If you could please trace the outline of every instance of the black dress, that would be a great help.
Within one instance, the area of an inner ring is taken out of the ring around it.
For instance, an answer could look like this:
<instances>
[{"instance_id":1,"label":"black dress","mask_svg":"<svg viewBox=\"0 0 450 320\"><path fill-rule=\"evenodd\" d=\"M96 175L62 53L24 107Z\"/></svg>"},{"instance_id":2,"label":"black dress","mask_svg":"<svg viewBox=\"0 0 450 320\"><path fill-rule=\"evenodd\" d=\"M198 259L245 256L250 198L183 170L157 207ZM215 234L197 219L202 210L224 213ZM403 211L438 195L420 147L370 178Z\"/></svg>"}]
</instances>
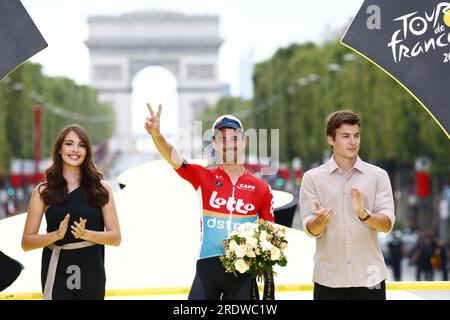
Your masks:
<instances>
[{"instance_id":1,"label":"black dress","mask_svg":"<svg viewBox=\"0 0 450 320\"><path fill-rule=\"evenodd\" d=\"M61 250L56 270L51 299L56 300L95 299L104 299L106 281L104 263L104 246L96 244L88 247L70 250ZM87 220L86 229L94 231L104 231L104 222L101 208L91 205L83 194L80 187L67 194L68 201L62 204L52 205L47 209L45 215L47 223L47 232L51 232L56 231L67 213L71 214L69 223L65 237L54 244L60 246L85 241L81 239L75 239L71 231L71 227L75 221L79 222L80 217ZM47 247L43 249L41 275L42 292L44 292L52 250Z\"/></svg>"}]
</instances>

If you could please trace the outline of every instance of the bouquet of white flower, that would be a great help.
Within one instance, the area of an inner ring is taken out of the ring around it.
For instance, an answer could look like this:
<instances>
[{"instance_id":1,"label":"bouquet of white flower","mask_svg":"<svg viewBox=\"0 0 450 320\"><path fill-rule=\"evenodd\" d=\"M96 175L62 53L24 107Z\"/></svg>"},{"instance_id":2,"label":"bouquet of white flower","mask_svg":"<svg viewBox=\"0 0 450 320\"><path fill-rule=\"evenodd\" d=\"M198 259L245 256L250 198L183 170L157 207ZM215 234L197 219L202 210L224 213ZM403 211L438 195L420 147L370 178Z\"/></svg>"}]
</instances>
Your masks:
<instances>
[{"instance_id":1,"label":"bouquet of white flower","mask_svg":"<svg viewBox=\"0 0 450 320\"><path fill-rule=\"evenodd\" d=\"M238 229L230 233L228 239L224 240L225 256L221 256L220 259L227 272L233 272L236 276L236 271L240 273L249 273L260 281L264 273L275 274L272 267L277 264L281 266L286 266L287 260L284 251L288 243L285 237L285 229L265 220L260 219L252 223L246 223L238 227Z\"/></svg>"}]
</instances>

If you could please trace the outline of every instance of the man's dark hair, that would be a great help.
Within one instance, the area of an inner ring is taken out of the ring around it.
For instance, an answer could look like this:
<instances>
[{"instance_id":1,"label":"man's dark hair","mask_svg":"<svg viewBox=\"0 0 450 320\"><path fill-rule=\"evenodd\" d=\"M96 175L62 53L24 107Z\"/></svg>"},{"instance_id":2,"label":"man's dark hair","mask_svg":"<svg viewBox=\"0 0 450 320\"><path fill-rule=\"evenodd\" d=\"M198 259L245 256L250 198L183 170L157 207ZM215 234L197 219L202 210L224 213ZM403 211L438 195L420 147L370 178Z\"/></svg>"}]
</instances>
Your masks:
<instances>
[{"instance_id":1,"label":"man's dark hair","mask_svg":"<svg viewBox=\"0 0 450 320\"><path fill-rule=\"evenodd\" d=\"M344 124L357 125L361 127L362 123L360 114L351 110L342 110L331 113L326 120L326 127L325 132L327 136L331 136L335 141L336 134L336 130Z\"/></svg>"}]
</instances>

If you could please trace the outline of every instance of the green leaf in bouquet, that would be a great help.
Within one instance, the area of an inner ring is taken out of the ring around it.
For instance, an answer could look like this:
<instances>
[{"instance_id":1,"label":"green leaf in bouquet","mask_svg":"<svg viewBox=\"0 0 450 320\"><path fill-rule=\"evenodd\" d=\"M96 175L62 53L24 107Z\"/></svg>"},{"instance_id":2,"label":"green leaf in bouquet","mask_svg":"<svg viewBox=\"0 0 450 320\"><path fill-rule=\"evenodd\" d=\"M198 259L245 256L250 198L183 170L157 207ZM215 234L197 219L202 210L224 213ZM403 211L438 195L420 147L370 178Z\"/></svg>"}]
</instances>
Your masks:
<instances>
[{"instance_id":1,"label":"green leaf in bouquet","mask_svg":"<svg viewBox=\"0 0 450 320\"><path fill-rule=\"evenodd\" d=\"M285 258L284 259L280 259L277 263L279 263L277 264L283 267L287 265L287 259Z\"/></svg>"}]
</instances>

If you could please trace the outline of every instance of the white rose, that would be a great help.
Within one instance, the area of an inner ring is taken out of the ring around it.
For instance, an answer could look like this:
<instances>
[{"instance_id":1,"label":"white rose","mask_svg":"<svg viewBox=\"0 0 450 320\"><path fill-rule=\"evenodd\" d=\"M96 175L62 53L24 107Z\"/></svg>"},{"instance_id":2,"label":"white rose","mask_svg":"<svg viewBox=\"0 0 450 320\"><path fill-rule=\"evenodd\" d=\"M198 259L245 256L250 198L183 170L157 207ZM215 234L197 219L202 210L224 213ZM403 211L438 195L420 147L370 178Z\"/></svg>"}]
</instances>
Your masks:
<instances>
[{"instance_id":1,"label":"white rose","mask_svg":"<svg viewBox=\"0 0 450 320\"><path fill-rule=\"evenodd\" d=\"M261 231L260 236L259 238L261 242L266 241L267 239L268 234L267 233L266 231Z\"/></svg>"},{"instance_id":2,"label":"white rose","mask_svg":"<svg viewBox=\"0 0 450 320\"><path fill-rule=\"evenodd\" d=\"M247 247L244 245L239 245L235 250L236 257L238 258L242 258L246 255L247 251Z\"/></svg>"},{"instance_id":3,"label":"white rose","mask_svg":"<svg viewBox=\"0 0 450 320\"><path fill-rule=\"evenodd\" d=\"M285 237L285 232L284 234L283 230L278 230L276 234L277 237Z\"/></svg>"},{"instance_id":4,"label":"white rose","mask_svg":"<svg viewBox=\"0 0 450 320\"><path fill-rule=\"evenodd\" d=\"M247 230L252 228L253 223L251 222L247 222L243 224L244 228Z\"/></svg>"},{"instance_id":5,"label":"white rose","mask_svg":"<svg viewBox=\"0 0 450 320\"><path fill-rule=\"evenodd\" d=\"M252 250L248 250L246 254L246 256L251 258L255 258L256 256L255 252Z\"/></svg>"},{"instance_id":6,"label":"white rose","mask_svg":"<svg viewBox=\"0 0 450 320\"><path fill-rule=\"evenodd\" d=\"M232 239L229 243L229 250L233 251L238 247L237 243L233 240Z\"/></svg>"},{"instance_id":7,"label":"white rose","mask_svg":"<svg viewBox=\"0 0 450 320\"><path fill-rule=\"evenodd\" d=\"M249 229L245 231L243 235L246 238L254 237L255 232L253 231L255 230Z\"/></svg>"},{"instance_id":8,"label":"white rose","mask_svg":"<svg viewBox=\"0 0 450 320\"><path fill-rule=\"evenodd\" d=\"M253 249L254 248L257 246L258 242L257 238L251 237L246 238L248 237L244 238L246 239L246 244L250 245Z\"/></svg>"},{"instance_id":9,"label":"white rose","mask_svg":"<svg viewBox=\"0 0 450 320\"><path fill-rule=\"evenodd\" d=\"M276 247L272 247L271 251L270 249L271 255L271 260L274 261L278 260L281 256L281 250Z\"/></svg>"},{"instance_id":10,"label":"white rose","mask_svg":"<svg viewBox=\"0 0 450 320\"><path fill-rule=\"evenodd\" d=\"M238 227L237 230L239 234L245 234L247 230L251 228L251 223L247 222L243 224Z\"/></svg>"},{"instance_id":11,"label":"white rose","mask_svg":"<svg viewBox=\"0 0 450 320\"><path fill-rule=\"evenodd\" d=\"M262 241L261 240L260 246L261 244L261 249L264 251L270 251L272 248L272 244L268 241L264 241L266 240Z\"/></svg>"},{"instance_id":12,"label":"white rose","mask_svg":"<svg viewBox=\"0 0 450 320\"><path fill-rule=\"evenodd\" d=\"M238 272L243 273L244 273L249 270L249 265L242 259L237 259L234 263L235 268Z\"/></svg>"}]
</instances>

